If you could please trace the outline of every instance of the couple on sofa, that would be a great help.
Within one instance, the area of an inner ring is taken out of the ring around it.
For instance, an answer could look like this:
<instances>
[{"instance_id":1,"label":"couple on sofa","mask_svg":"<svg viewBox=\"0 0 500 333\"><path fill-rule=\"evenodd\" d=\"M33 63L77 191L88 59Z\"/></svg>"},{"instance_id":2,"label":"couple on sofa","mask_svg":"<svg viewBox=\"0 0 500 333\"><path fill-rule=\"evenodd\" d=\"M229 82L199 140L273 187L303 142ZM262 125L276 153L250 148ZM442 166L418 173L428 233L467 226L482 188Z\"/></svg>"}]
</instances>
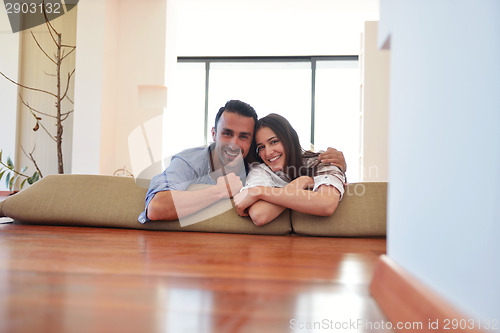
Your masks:
<instances>
[{"instance_id":1,"label":"couple on sofa","mask_svg":"<svg viewBox=\"0 0 500 333\"><path fill-rule=\"evenodd\" d=\"M346 163L342 153L332 148L320 154L308 151L304 152L300 145L297 133L285 118L277 114L271 114L258 120L255 110L249 104L236 100L230 100L218 111L212 131L213 142L210 146L187 149L173 156L167 170L152 178L145 202L145 211L140 214L138 222L145 223L152 220L176 220L202 210L225 198L232 198L238 214L242 216L250 216L255 225L264 225L272 221L287 208L310 214L327 216L333 213L344 192ZM191 184L207 184L212 185L199 190L187 191Z\"/></svg>"}]
</instances>

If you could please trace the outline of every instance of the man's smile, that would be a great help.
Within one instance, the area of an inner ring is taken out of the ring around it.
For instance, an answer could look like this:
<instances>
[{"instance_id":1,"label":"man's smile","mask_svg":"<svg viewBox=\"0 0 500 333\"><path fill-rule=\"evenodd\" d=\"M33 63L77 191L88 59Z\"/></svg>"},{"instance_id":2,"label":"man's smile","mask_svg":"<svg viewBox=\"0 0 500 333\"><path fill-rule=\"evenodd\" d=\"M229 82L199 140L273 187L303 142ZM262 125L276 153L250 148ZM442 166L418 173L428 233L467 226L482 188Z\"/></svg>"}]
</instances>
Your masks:
<instances>
[{"instance_id":1,"label":"man's smile","mask_svg":"<svg viewBox=\"0 0 500 333\"><path fill-rule=\"evenodd\" d=\"M232 157L235 157L239 155L240 153L240 151L239 150L235 151L229 150L224 150L224 152L228 155Z\"/></svg>"}]
</instances>

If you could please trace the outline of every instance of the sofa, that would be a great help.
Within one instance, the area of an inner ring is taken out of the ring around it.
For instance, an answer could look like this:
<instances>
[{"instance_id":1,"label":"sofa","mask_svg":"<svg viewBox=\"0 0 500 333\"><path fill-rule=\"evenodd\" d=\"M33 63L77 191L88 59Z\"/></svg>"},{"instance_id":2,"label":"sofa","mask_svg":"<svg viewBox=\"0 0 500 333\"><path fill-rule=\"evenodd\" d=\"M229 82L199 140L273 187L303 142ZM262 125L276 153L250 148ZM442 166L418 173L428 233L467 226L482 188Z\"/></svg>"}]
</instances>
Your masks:
<instances>
[{"instance_id":1,"label":"sofa","mask_svg":"<svg viewBox=\"0 0 500 333\"><path fill-rule=\"evenodd\" d=\"M12 218L16 224L121 228L161 231L184 231L276 235L292 235L338 237L385 237L386 231L387 182L373 182L353 183L348 185L343 198L333 215L326 217L305 214L287 209L277 218L265 226L255 226L249 217L239 217L231 206L230 200L222 200L210 207L189 217L190 221L153 221L142 224L136 219L144 209L144 201L147 190L144 185L130 177L124 177L97 175L49 175L31 186L0 202L0 215Z\"/></svg>"}]
</instances>

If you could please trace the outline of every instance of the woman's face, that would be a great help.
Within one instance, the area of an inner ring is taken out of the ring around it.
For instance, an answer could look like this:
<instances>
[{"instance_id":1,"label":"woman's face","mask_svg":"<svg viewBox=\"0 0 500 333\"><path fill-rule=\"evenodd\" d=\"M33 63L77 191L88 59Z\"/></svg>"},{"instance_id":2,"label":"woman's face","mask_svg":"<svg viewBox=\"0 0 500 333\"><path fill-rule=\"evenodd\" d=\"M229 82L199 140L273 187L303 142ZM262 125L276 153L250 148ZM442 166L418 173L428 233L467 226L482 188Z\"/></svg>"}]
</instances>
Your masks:
<instances>
[{"instance_id":1,"label":"woman's face","mask_svg":"<svg viewBox=\"0 0 500 333\"><path fill-rule=\"evenodd\" d=\"M261 159L270 167L273 172L279 171L284 169L286 158L285 150L283 145L274 132L268 127L263 127L258 129L255 135L256 145L257 152Z\"/></svg>"}]
</instances>

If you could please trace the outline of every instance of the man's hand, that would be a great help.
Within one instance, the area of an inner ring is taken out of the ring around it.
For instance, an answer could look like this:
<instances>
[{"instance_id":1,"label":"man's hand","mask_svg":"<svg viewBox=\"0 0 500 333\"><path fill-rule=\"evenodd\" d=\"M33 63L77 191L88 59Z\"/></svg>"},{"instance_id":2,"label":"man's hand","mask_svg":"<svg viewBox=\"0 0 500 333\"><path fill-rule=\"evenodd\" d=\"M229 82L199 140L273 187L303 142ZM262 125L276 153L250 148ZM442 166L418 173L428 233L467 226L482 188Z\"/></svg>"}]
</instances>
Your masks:
<instances>
[{"instance_id":1,"label":"man's hand","mask_svg":"<svg viewBox=\"0 0 500 333\"><path fill-rule=\"evenodd\" d=\"M247 209L258 200L257 196L260 191L259 187L254 187L245 190L235 195L233 199L238 215L243 216L249 216Z\"/></svg>"},{"instance_id":2,"label":"man's hand","mask_svg":"<svg viewBox=\"0 0 500 333\"><path fill-rule=\"evenodd\" d=\"M306 176L301 176L291 181L286 187L291 186L299 190L305 190L314 188L314 180L312 177Z\"/></svg>"},{"instance_id":3,"label":"man's hand","mask_svg":"<svg viewBox=\"0 0 500 333\"><path fill-rule=\"evenodd\" d=\"M217 179L217 183L216 186L218 186L223 194L221 198L225 198L229 197L231 198L238 193L239 193L243 186L243 184L240 178L240 177L233 173L230 173L225 176L222 176Z\"/></svg>"},{"instance_id":4,"label":"man's hand","mask_svg":"<svg viewBox=\"0 0 500 333\"><path fill-rule=\"evenodd\" d=\"M346 162L343 153L334 148L329 147L326 151L322 153L318 156L318 160L323 163L334 165L338 167L345 173L347 168Z\"/></svg>"}]
</instances>

